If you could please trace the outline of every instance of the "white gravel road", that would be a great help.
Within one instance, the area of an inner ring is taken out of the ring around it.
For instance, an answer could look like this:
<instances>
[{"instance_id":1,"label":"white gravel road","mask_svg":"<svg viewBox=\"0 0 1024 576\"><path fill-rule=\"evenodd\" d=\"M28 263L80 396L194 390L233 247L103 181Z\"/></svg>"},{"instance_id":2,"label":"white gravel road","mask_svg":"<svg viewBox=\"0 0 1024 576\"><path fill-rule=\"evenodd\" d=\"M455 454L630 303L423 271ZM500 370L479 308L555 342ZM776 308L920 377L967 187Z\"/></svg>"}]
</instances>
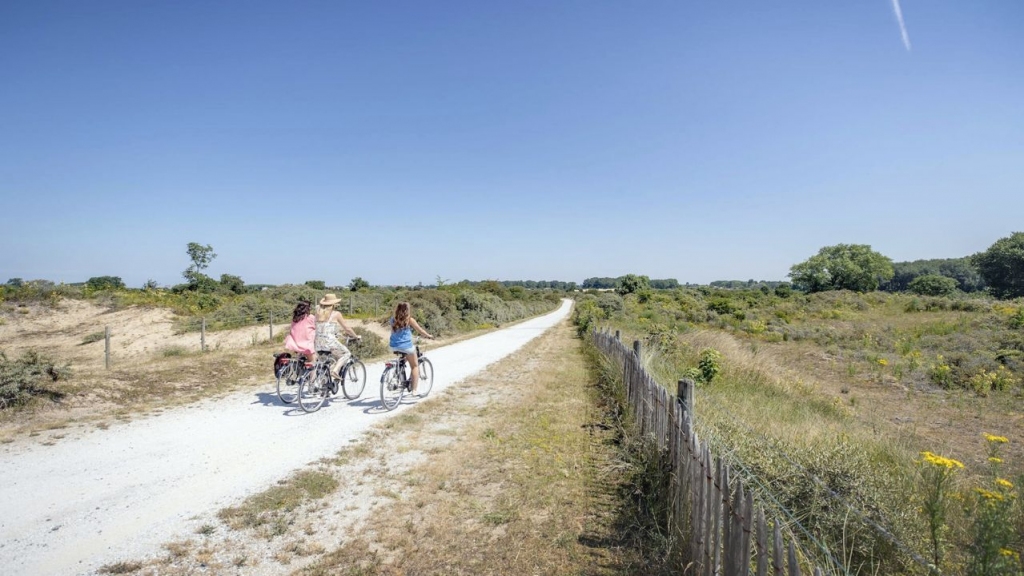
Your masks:
<instances>
[{"instance_id":1,"label":"white gravel road","mask_svg":"<svg viewBox=\"0 0 1024 576\"><path fill-rule=\"evenodd\" d=\"M322 457L332 455L371 426L416 404L416 400L407 401L393 412L383 412L379 399L379 380L383 363L367 365L369 381L361 399L346 402L340 395L313 415L279 403L271 382L255 393L248 391L180 408L48 446L24 442L9 445L0 456L0 573L15 575L86 574L113 560L151 554L176 533L189 517L233 504L287 476L290 472ZM437 373L431 397L512 353L566 317L572 305L567 299L555 312L469 340L428 351Z\"/></svg>"}]
</instances>

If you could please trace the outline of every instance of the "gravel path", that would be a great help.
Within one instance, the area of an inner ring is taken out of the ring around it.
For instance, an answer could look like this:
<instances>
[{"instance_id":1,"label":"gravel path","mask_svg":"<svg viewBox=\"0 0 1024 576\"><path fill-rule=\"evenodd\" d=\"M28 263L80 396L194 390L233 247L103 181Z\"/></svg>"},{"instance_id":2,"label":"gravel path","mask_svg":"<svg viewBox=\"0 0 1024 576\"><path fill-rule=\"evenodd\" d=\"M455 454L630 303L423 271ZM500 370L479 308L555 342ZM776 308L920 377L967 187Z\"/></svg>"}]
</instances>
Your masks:
<instances>
[{"instance_id":1,"label":"gravel path","mask_svg":"<svg viewBox=\"0 0 1024 576\"><path fill-rule=\"evenodd\" d=\"M113 559L151 554L194 515L234 504L312 461L333 454L383 418L393 417L417 402L409 399L391 413L381 410L378 381L383 363L367 365L369 382L361 400L346 401L340 396L312 415L279 403L271 383L258 393L244 392L178 409L49 446L23 443L9 446L0 457L0 573L41 575L88 573ZM428 351L437 373L432 395L506 357L567 316L572 304L565 300L557 311L480 337Z\"/></svg>"}]
</instances>

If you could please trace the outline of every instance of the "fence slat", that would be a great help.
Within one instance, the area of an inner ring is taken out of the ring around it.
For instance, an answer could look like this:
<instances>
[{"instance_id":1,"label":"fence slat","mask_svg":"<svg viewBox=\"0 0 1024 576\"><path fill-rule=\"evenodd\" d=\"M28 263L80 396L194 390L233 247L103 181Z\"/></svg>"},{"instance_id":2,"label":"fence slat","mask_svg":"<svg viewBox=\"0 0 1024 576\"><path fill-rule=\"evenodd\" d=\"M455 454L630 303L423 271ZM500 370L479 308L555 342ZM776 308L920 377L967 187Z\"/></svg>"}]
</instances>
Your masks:
<instances>
[{"instance_id":1,"label":"fence slat","mask_svg":"<svg viewBox=\"0 0 1024 576\"><path fill-rule=\"evenodd\" d=\"M795 546L790 540L788 550L788 572L789 576L801 576L801 572L799 566L797 558Z\"/></svg>"},{"instance_id":2,"label":"fence slat","mask_svg":"<svg viewBox=\"0 0 1024 576\"><path fill-rule=\"evenodd\" d=\"M758 507L757 516L757 531L756 535L757 543L757 565L756 572L757 576L767 576L768 572L768 565L769 553L767 543L767 529L763 511Z\"/></svg>"},{"instance_id":3,"label":"fence slat","mask_svg":"<svg viewBox=\"0 0 1024 576\"><path fill-rule=\"evenodd\" d=\"M782 540L781 527L777 518L773 519L774 530L773 533L773 576L782 576L784 572L784 567L783 544Z\"/></svg>"}]
</instances>

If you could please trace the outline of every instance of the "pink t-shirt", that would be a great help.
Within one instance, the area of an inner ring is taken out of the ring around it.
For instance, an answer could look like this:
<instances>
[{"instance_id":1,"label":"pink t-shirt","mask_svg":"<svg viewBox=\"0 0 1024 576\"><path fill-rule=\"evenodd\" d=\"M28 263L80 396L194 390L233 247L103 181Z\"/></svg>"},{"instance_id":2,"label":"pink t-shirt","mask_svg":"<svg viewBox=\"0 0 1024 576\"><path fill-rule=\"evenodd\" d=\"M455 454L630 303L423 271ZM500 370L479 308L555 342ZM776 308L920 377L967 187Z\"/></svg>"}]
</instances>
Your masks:
<instances>
[{"instance_id":1,"label":"pink t-shirt","mask_svg":"<svg viewBox=\"0 0 1024 576\"><path fill-rule=\"evenodd\" d=\"M300 354L304 354L311 359L315 356L314 350L315 326L315 315L309 314L300 321L292 323L290 332L286 337L284 343L286 349Z\"/></svg>"}]
</instances>

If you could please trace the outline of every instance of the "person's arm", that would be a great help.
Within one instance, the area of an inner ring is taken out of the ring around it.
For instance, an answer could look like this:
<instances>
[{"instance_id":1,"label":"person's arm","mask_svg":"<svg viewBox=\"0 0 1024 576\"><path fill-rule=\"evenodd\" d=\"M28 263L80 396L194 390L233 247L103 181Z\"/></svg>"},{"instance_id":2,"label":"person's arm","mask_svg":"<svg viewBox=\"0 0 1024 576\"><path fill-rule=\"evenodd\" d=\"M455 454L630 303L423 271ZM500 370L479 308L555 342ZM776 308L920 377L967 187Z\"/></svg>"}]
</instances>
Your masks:
<instances>
[{"instance_id":1,"label":"person's arm","mask_svg":"<svg viewBox=\"0 0 1024 576\"><path fill-rule=\"evenodd\" d=\"M409 320L409 324L418 332L424 336L429 339L433 339L434 337L424 330L418 323L414 318L410 317Z\"/></svg>"},{"instance_id":2,"label":"person's arm","mask_svg":"<svg viewBox=\"0 0 1024 576\"><path fill-rule=\"evenodd\" d=\"M337 315L336 320L346 334L355 339L360 339L361 337L357 334L350 328L346 324L342 315L340 312L336 311L333 313Z\"/></svg>"}]
</instances>

